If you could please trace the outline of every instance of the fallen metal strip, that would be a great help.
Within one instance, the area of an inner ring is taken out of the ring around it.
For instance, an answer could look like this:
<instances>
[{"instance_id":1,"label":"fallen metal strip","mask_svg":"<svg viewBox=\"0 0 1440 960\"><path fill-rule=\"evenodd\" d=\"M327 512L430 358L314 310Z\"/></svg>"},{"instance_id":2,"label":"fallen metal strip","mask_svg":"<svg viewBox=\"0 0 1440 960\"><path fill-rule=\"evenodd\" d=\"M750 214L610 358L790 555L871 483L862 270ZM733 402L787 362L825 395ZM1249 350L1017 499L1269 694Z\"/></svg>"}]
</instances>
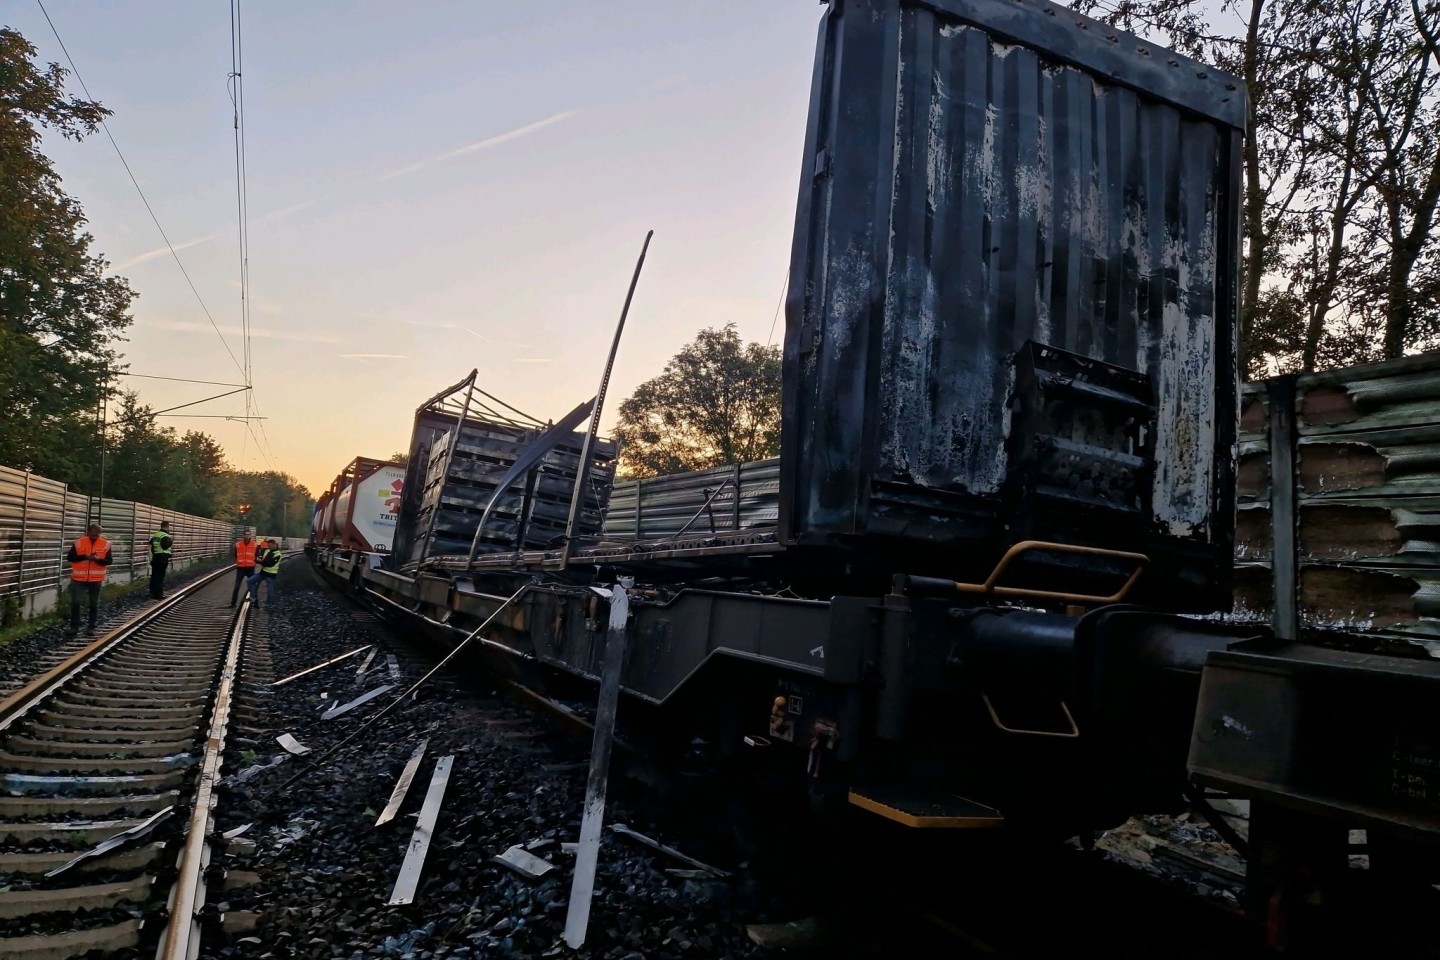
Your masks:
<instances>
[{"instance_id":1,"label":"fallen metal strip","mask_svg":"<svg viewBox=\"0 0 1440 960\"><path fill-rule=\"evenodd\" d=\"M642 845L656 851L667 855L693 868L707 872L721 878L728 878L732 876L730 872L704 863L688 856L673 848L659 842L630 828L626 824L610 824L610 830L618 834L629 837Z\"/></svg>"},{"instance_id":2,"label":"fallen metal strip","mask_svg":"<svg viewBox=\"0 0 1440 960\"><path fill-rule=\"evenodd\" d=\"M404 860L389 901L389 905L412 904L440 810L454 759L454 755L447 755L438 760Z\"/></svg>"},{"instance_id":3,"label":"fallen metal strip","mask_svg":"<svg viewBox=\"0 0 1440 960\"><path fill-rule=\"evenodd\" d=\"M157 812L132 828L112 836L60 866L53 868L44 875L46 879L52 878L85 861L99 857L129 843L142 838L175 812L175 807L171 805Z\"/></svg>"},{"instance_id":4,"label":"fallen metal strip","mask_svg":"<svg viewBox=\"0 0 1440 960\"><path fill-rule=\"evenodd\" d=\"M215 802L214 789L219 780L225 742L246 622L251 606L248 597L242 601L232 628L222 672L216 692L184 843L181 849L169 904L169 917L156 954L157 960L189 960L200 953L200 928L198 914L205 904L205 868L212 858L208 837L211 813Z\"/></svg>"},{"instance_id":5,"label":"fallen metal strip","mask_svg":"<svg viewBox=\"0 0 1440 960\"><path fill-rule=\"evenodd\" d=\"M278 736L276 739L280 746L291 754L299 756L310 752L312 748L302 745L292 734L286 733Z\"/></svg>"},{"instance_id":6,"label":"fallen metal strip","mask_svg":"<svg viewBox=\"0 0 1440 960\"><path fill-rule=\"evenodd\" d=\"M341 716L383 694L394 688L394 684L386 684L372 690L345 704L332 707L321 715L321 719L326 720Z\"/></svg>"},{"instance_id":7,"label":"fallen metal strip","mask_svg":"<svg viewBox=\"0 0 1440 960\"><path fill-rule=\"evenodd\" d=\"M564 942L572 949L578 949L585 943L596 876L616 715L627 645L629 600L627 591L633 583L633 578L625 578L612 590L609 618L588 775L575 864L563 935Z\"/></svg>"},{"instance_id":8,"label":"fallen metal strip","mask_svg":"<svg viewBox=\"0 0 1440 960\"><path fill-rule=\"evenodd\" d=\"M370 666L375 659L379 651L378 645L371 647L369 653L361 664L356 673L357 678L361 677L369 670Z\"/></svg>"},{"instance_id":9,"label":"fallen metal strip","mask_svg":"<svg viewBox=\"0 0 1440 960\"><path fill-rule=\"evenodd\" d=\"M278 687L333 665L358 654L368 649L372 651L372 657L375 646L371 646L358 648L314 666L305 669L270 684L271 687Z\"/></svg>"},{"instance_id":10,"label":"fallen metal strip","mask_svg":"<svg viewBox=\"0 0 1440 960\"><path fill-rule=\"evenodd\" d=\"M394 818L406 796L428 745L428 739L420 741L402 771L389 799L374 825L378 827Z\"/></svg>"},{"instance_id":11,"label":"fallen metal strip","mask_svg":"<svg viewBox=\"0 0 1440 960\"><path fill-rule=\"evenodd\" d=\"M392 654L386 654L386 663L389 676L392 680L400 680L402 677L397 657Z\"/></svg>"}]
</instances>

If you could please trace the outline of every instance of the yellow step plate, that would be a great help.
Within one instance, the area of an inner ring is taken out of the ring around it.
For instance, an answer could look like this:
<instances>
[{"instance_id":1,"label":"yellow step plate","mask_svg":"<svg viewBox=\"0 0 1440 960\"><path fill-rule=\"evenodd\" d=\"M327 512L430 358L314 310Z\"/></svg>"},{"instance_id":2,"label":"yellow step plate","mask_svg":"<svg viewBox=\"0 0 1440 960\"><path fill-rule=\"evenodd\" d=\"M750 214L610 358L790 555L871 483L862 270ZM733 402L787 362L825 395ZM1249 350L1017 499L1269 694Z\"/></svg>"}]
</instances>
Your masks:
<instances>
[{"instance_id":1,"label":"yellow step plate","mask_svg":"<svg viewBox=\"0 0 1440 960\"><path fill-rule=\"evenodd\" d=\"M994 828L1003 825L1004 817L995 809L953 794L941 794L904 788L887 788L865 787L849 791L849 802L859 808L913 828L968 829Z\"/></svg>"}]
</instances>

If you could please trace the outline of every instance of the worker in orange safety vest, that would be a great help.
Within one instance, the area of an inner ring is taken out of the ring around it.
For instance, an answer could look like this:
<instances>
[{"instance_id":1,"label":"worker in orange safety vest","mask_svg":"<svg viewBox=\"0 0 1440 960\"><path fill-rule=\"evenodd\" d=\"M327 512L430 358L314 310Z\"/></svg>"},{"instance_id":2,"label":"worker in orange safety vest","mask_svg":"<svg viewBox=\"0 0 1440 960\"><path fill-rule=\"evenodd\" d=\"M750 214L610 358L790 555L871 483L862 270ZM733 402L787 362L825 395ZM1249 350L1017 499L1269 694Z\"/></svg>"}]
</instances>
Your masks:
<instances>
[{"instance_id":1,"label":"worker in orange safety vest","mask_svg":"<svg viewBox=\"0 0 1440 960\"><path fill-rule=\"evenodd\" d=\"M236 575L229 606L235 607L241 586L254 573L258 546L250 529L245 529L242 540L237 540L235 544L235 571Z\"/></svg>"},{"instance_id":2,"label":"worker in orange safety vest","mask_svg":"<svg viewBox=\"0 0 1440 960\"><path fill-rule=\"evenodd\" d=\"M74 637L79 631L80 606L82 594L88 597L88 622L87 635L93 635L97 626L99 596L106 574L106 570L113 560L111 544L103 537L100 525L92 522L88 527L86 535L74 541L66 557L71 566L70 598L71 602L70 623L65 635Z\"/></svg>"}]
</instances>

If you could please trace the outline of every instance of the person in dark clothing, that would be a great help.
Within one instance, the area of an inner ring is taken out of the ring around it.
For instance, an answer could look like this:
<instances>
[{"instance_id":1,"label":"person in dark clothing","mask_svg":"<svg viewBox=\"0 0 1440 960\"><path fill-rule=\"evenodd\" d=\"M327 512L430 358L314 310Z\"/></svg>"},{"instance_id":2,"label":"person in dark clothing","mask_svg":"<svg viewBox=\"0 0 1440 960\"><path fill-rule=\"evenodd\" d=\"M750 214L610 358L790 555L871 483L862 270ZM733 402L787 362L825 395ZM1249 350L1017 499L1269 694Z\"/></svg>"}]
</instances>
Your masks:
<instances>
[{"instance_id":1,"label":"person in dark clothing","mask_svg":"<svg viewBox=\"0 0 1440 960\"><path fill-rule=\"evenodd\" d=\"M251 532L247 529L244 533L242 539L236 541L234 548L236 574L229 606L235 607L242 583L246 582L254 573L257 554L260 545L255 541Z\"/></svg>"},{"instance_id":2,"label":"person in dark clothing","mask_svg":"<svg viewBox=\"0 0 1440 960\"><path fill-rule=\"evenodd\" d=\"M155 599L161 599L165 596L163 588L166 572L172 556L173 542L168 530L168 521L162 521L159 525L159 529L152 534L149 541L149 555L151 570L149 589L151 597Z\"/></svg>"},{"instance_id":3,"label":"person in dark clothing","mask_svg":"<svg viewBox=\"0 0 1440 960\"><path fill-rule=\"evenodd\" d=\"M65 634L73 638L79 631L80 606L82 594L88 598L88 635L93 635L97 626L99 597L108 566L113 562L113 554L110 543L102 536L100 525L91 523L86 535L73 542L67 555L67 560L71 565L70 597L71 601L70 622Z\"/></svg>"},{"instance_id":4,"label":"person in dark clothing","mask_svg":"<svg viewBox=\"0 0 1440 960\"><path fill-rule=\"evenodd\" d=\"M268 584L267 599L272 606L278 598L277 582L282 556L277 541L272 538L264 542L267 544L257 557L257 572L248 579L248 587L252 602L258 607L264 606L259 599L259 585L263 583Z\"/></svg>"}]
</instances>

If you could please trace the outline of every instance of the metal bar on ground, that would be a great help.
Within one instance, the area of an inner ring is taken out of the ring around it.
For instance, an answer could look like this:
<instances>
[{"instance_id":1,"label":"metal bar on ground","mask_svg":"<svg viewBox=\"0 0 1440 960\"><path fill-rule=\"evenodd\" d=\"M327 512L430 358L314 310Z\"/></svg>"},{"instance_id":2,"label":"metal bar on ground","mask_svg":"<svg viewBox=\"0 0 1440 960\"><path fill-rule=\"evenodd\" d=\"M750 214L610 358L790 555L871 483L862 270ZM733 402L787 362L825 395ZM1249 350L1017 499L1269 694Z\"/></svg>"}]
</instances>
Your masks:
<instances>
[{"instance_id":1,"label":"metal bar on ground","mask_svg":"<svg viewBox=\"0 0 1440 960\"><path fill-rule=\"evenodd\" d=\"M611 590L610 613L595 723L595 729L579 839L563 938L570 949L579 949L585 941L594 889L606 796L610 758L627 644L628 606L628 588L633 585L633 578L624 578Z\"/></svg>"},{"instance_id":2,"label":"metal bar on ground","mask_svg":"<svg viewBox=\"0 0 1440 960\"><path fill-rule=\"evenodd\" d=\"M389 677L393 680L400 680L402 677L397 657L393 654L386 654L386 664Z\"/></svg>"},{"instance_id":3,"label":"metal bar on ground","mask_svg":"<svg viewBox=\"0 0 1440 960\"><path fill-rule=\"evenodd\" d=\"M609 826L612 832L629 837L642 845L671 857L696 869L721 878L728 878L733 875L727 871L699 861L677 850L636 831L623 824L616 823Z\"/></svg>"},{"instance_id":4,"label":"metal bar on ground","mask_svg":"<svg viewBox=\"0 0 1440 960\"><path fill-rule=\"evenodd\" d=\"M400 905L412 903L442 803L454 758L453 754L441 757L437 763L417 823L389 901L389 905Z\"/></svg>"},{"instance_id":5,"label":"metal bar on ground","mask_svg":"<svg viewBox=\"0 0 1440 960\"><path fill-rule=\"evenodd\" d=\"M60 866L54 868L43 875L48 880L85 861L101 856L129 843L142 838L153 830L156 826L175 812L175 807L171 805L160 810L142 822L122 832L115 834Z\"/></svg>"},{"instance_id":6,"label":"metal bar on ground","mask_svg":"<svg viewBox=\"0 0 1440 960\"><path fill-rule=\"evenodd\" d=\"M378 645L371 647L369 653L361 664L356 673L357 678L362 676L369 670L370 666L375 659L379 651Z\"/></svg>"},{"instance_id":7,"label":"metal bar on ground","mask_svg":"<svg viewBox=\"0 0 1440 960\"><path fill-rule=\"evenodd\" d=\"M445 657L403 693L388 704L378 713L371 717L340 741L329 748L313 762L320 765L374 724L386 716L445 667L488 627L500 613L531 589L538 582L538 578L522 585L493 611L487 618L466 637L455 645ZM267 798L288 787L304 775L303 771L266 792L263 798Z\"/></svg>"},{"instance_id":8,"label":"metal bar on ground","mask_svg":"<svg viewBox=\"0 0 1440 960\"><path fill-rule=\"evenodd\" d=\"M321 719L326 720L341 716L395 688L393 684L386 684L369 691L345 704L332 707L321 715Z\"/></svg>"},{"instance_id":9,"label":"metal bar on ground","mask_svg":"<svg viewBox=\"0 0 1440 960\"><path fill-rule=\"evenodd\" d=\"M428 739L420 741L402 771L393 789L389 800L377 819L375 826L378 827L394 818L406 796L428 745Z\"/></svg>"},{"instance_id":10,"label":"metal bar on ground","mask_svg":"<svg viewBox=\"0 0 1440 960\"><path fill-rule=\"evenodd\" d=\"M372 646L357 648L346 653L288 676L280 680L271 683L270 687L277 687L328 667L354 656L368 649L373 651L376 647Z\"/></svg>"},{"instance_id":11,"label":"metal bar on ground","mask_svg":"<svg viewBox=\"0 0 1440 960\"><path fill-rule=\"evenodd\" d=\"M208 838L211 812L215 802L214 789L219 780L238 664L250 604L248 597L241 602L230 636L225 660L216 694L199 774L194 791L192 811L177 864L177 871L169 903L169 917L156 954L157 960L187 960L198 955L200 946L198 911L205 906L205 868L211 860Z\"/></svg>"}]
</instances>

